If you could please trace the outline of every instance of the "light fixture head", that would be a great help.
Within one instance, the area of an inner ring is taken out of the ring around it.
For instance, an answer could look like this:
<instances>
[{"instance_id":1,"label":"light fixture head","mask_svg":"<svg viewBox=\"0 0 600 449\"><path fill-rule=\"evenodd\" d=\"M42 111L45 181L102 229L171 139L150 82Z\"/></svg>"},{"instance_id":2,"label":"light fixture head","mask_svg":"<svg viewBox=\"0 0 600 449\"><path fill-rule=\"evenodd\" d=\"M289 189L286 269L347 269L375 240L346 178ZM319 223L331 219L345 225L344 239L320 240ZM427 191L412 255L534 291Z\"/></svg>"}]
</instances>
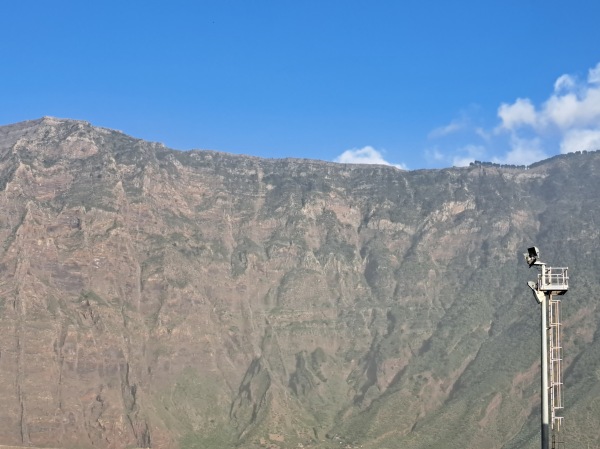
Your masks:
<instances>
[{"instance_id":1,"label":"light fixture head","mask_svg":"<svg viewBox=\"0 0 600 449\"><path fill-rule=\"evenodd\" d=\"M544 264L540 261L539 262L540 255L539 250L536 246L528 248L528 252L524 254L525 259L529 266L530 267L534 265L540 265Z\"/></svg>"},{"instance_id":2,"label":"light fixture head","mask_svg":"<svg viewBox=\"0 0 600 449\"><path fill-rule=\"evenodd\" d=\"M537 285L536 283L532 281L528 281L528 285L532 291L535 299L538 304L541 304L544 298L544 294L543 292L538 290Z\"/></svg>"}]
</instances>

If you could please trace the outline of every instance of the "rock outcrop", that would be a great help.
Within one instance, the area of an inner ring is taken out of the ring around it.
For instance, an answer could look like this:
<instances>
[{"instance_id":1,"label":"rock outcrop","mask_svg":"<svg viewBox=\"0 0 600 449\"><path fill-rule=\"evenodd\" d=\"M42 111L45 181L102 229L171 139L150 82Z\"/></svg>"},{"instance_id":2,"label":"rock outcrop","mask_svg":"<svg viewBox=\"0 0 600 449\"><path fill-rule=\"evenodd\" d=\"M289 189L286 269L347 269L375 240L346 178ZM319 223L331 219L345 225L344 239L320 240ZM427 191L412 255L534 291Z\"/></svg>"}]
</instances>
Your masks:
<instances>
[{"instance_id":1,"label":"rock outcrop","mask_svg":"<svg viewBox=\"0 0 600 449\"><path fill-rule=\"evenodd\" d=\"M573 286L563 302L567 434L571 445L600 444L595 424L600 413L600 310L596 296L600 266L600 153L571 154L544 161L529 169L486 166L408 172L385 166L356 166L304 160L270 160L205 151L180 152L78 121L45 118L0 128L0 405L0 444L23 446L126 448L131 447L298 447L431 448L512 448L537 446L539 366L539 311L525 284L536 276L521 260L522 251L536 243L546 262L570 267Z\"/></svg>"}]
</instances>

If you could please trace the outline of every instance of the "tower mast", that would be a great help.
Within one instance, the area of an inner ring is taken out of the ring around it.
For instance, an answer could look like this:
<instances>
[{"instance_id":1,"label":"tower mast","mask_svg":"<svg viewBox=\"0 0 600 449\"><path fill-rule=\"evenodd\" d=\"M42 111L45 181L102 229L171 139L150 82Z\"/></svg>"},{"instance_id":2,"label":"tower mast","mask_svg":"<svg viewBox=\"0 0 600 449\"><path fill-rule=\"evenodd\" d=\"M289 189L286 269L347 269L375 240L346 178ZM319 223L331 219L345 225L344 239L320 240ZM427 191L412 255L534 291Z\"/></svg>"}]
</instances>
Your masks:
<instances>
[{"instance_id":1,"label":"tower mast","mask_svg":"<svg viewBox=\"0 0 600 449\"><path fill-rule=\"evenodd\" d=\"M568 267L551 268L539 260L539 248L531 247L524 255L529 267L536 266L540 269L536 282L529 281L528 285L532 291L536 300L541 306L541 434L541 449L550 449L550 431L552 431L552 449L556 449L561 443L560 432L563 421L563 417L556 414L563 409L562 374L562 354L560 308L560 300L554 297L566 294L568 287Z\"/></svg>"}]
</instances>

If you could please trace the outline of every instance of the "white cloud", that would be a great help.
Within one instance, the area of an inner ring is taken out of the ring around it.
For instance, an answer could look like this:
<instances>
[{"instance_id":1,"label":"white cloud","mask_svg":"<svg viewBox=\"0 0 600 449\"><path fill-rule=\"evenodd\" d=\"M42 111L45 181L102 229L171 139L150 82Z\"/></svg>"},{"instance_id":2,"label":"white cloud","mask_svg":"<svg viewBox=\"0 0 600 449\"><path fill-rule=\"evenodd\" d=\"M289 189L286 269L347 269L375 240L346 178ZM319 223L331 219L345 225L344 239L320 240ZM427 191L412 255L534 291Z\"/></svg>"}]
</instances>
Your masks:
<instances>
[{"instance_id":1,"label":"white cloud","mask_svg":"<svg viewBox=\"0 0 600 449\"><path fill-rule=\"evenodd\" d=\"M513 104L502 103L498 110L498 115L502 121L501 127L510 130L525 125L535 126L537 119L537 114L533 105L529 99L518 98Z\"/></svg>"},{"instance_id":2,"label":"white cloud","mask_svg":"<svg viewBox=\"0 0 600 449\"><path fill-rule=\"evenodd\" d=\"M543 115L543 122L546 124L550 123L564 129L572 125L576 120L578 113L578 100L574 93L568 93L564 95L554 95L550 97L544 105Z\"/></svg>"},{"instance_id":3,"label":"white cloud","mask_svg":"<svg viewBox=\"0 0 600 449\"><path fill-rule=\"evenodd\" d=\"M445 136L453 133L459 131L465 127L464 121L460 120L453 120L447 125L436 128L429 133L429 138L437 138Z\"/></svg>"},{"instance_id":4,"label":"white cloud","mask_svg":"<svg viewBox=\"0 0 600 449\"><path fill-rule=\"evenodd\" d=\"M567 74L562 74L555 82L554 86L554 90L557 94L562 91L568 91L574 88L576 84L575 80L572 76Z\"/></svg>"},{"instance_id":5,"label":"white cloud","mask_svg":"<svg viewBox=\"0 0 600 449\"><path fill-rule=\"evenodd\" d=\"M529 98L519 98L512 104L503 103L498 109L498 116L502 121L500 129L513 130L524 127L530 127L538 132L553 128L565 133L571 128L600 127L600 62L595 67L589 70L587 82L578 82L573 76L566 74L562 75L555 80L553 93L537 110Z\"/></svg>"},{"instance_id":6,"label":"white cloud","mask_svg":"<svg viewBox=\"0 0 600 449\"><path fill-rule=\"evenodd\" d=\"M564 137L560 145L561 153L565 153L588 150L600 150L600 129L575 129L567 132Z\"/></svg>"},{"instance_id":7,"label":"white cloud","mask_svg":"<svg viewBox=\"0 0 600 449\"><path fill-rule=\"evenodd\" d=\"M519 98L512 104L502 103L498 109L498 113L501 123L495 132L510 131L511 149L499 162L513 164L528 164L547 156L542 150L543 146L552 145L555 149L559 144L561 153L583 150L600 149L600 62L594 67L589 69L587 78L583 81L569 74L562 75L555 80L553 93L537 107L529 98Z\"/></svg>"},{"instance_id":8,"label":"white cloud","mask_svg":"<svg viewBox=\"0 0 600 449\"><path fill-rule=\"evenodd\" d=\"M467 145L459 150L459 155L453 157L452 165L456 167L461 167L468 166L472 162L480 158L484 155L486 149L482 146L474 145Z\"/></svg>"},{"instance_id":9,"label":"white cloud","mask_svg":"<svg viewBox=\"0 0 600 449\"><path fill-rule=\"evenodd\" d=\"M510 141L511 149L503 158L494 158L492 162L503 164L524 165L528 165L541 160L545 159L549 156L541 149L542 143L541 139L537 137L529 139L520 138L513 134Z\"/></svg>"},{"instance_id":10,"label":"white cloud","mask_svg":"<svg viewBox=\"0 0 600 449\"><path fill-rule=\"evenodd\" d=\"M469 164L475 161L475 159L467 156L465 157L455 156L453 159L452 166L455 167L465 167L471 165Z\"/></svg>"},{"instance_id":11,"label":"white cloud","mask_svg":"<svg viewBox=\"0 0 600 449\"><path fill-rule=\"evenodd\" d=\"M492 134L481 127L477 127L475 130L476 135L477 135L482 139L487 142L491 142L490 141L492 137Z\"/></svg>"},{"instance_id":12,"label":"white cloud","mask_svg":"<svg viewBox=\"0 0 600 449\"><path fill-rule=\"evenodd\" d=\"M600 84L600 61L594 68L590 69L589 68L588 77L588 83L591 84Z\"/></svg>"},{"instance_id":13,"label":"white cloud","mask_svg":"<svg viewBox=\"0 0 600 449\"><path fill-rule=\"evenodd\" d=\"M336 162L354 164L372 164L393 166L400 169L407 170L407 167L403 164L393 164L385 160L380 152L370 146L366 146L362 148L346 150L334 160Z\"/></svg>"},{"instance_id":14,"label":"white cloud","mask_svg":"<svg viewBox=\"0 0 600 449\"><path fill-rule=\"evenodd\" d=\"M429 134L429 138L440 138L436 148L424 151L428 162L437 165L441 162L458 166L464 166L475 160L490 161L502 164L527 165L549 157L559 151L565 153L582 150L600 150L600 62L588 70L587 77L564 74L556 78L547 97L539 102L527 97L519 97L511 103L501 103L497 109L498 124L494 127L482 127L477 125L482 122L472 115L473 109L462 113L454 120L444 126L433 129ZM471 142L463 140L468 136L471 138ZM468 143L476 145L464 145Z\"/></svg>"},{"instance_id":15,"label":"white cloud","mask_svg":"<svg viewBox=\"0 0 600 449\"><path fill-rule=\"evenodd\" d=\"M579 96L574 92L570 92L563 95L552 95L544 105L541 118L543 123L550 126L555 126L562 130L567 130L572 127L580 127L595 126L600 127L600 85L593 87L585 87Z\"/></svg>"},{"instance_id":16,"label":"white cloud","mask_svg":"<svg viewBox=\"0 0 600 449\"><path fill-rule=\"evenodd\" d=\"M444 159L444 155L436 148L429 152L428 155L435 161L441 161Z\"/></svg>"},{"instance_id":17,"label":"white cloud","mask_svg":"<svg viewBox=\"0 0 600 449\"><path fill-rule=\"evenodd\" d=\"M428 164L438 165L441 163L445 163L449 162L449 158L436 146L429 148L425 149L424 154L426 160Z\"/></svg>"}]
</instances>

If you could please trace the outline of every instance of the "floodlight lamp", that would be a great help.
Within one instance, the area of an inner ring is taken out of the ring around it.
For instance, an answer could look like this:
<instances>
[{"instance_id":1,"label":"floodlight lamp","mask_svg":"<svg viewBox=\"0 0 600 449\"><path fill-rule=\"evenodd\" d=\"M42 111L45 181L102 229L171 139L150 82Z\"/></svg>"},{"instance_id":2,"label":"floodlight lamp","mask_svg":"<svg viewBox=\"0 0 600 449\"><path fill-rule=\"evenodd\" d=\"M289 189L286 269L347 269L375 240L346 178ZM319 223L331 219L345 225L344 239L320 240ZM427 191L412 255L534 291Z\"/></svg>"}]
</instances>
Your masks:
<instances>
[{"instance_id":1,"label":"floodlight lamp","mask_svg":"<svg viewBox=\"0 0 600 449\"><path fill-rule=\"evenodd\" d=\"M539 256L539 250L536 246L528 248L528 252L524 254L525 259L529 266L530 267L534 265L542 265L542 263L543 262L539 261L540 254Z\"/></svg>"},{"instance_id":2,"label":"floodlight lamp","mask_svg":"<svg viewBox=\"0 0 600 449\"><path fill-rule=\"evenodd\" d=\"M532 281L528 281L528 285L532 291L535 299L538 304L541 304L544 298L544 293L538 290L537 285L536 283Z\"/></svg>"}]
</instances>

